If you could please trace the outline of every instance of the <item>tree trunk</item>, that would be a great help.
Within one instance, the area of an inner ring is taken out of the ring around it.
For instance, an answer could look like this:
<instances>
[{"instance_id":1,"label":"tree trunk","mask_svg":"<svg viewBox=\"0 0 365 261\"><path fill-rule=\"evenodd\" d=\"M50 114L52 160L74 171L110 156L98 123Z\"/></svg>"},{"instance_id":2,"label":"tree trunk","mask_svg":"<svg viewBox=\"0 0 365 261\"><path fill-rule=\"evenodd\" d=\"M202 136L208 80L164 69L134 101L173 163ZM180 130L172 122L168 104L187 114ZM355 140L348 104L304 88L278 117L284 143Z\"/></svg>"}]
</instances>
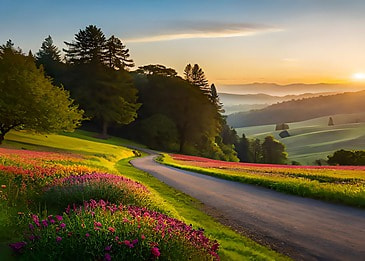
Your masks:
<instances>
[{"instance_id":1,"label":"tree trunk","mask_svg":"<svg viewBox=\"0 0 365 261\"><path fill-rule=\"evenodd\" d=\"M185 142L185 135L183 134L181 135L180 136L180 144L179 153L183 153L184 152Z\"/></svg>"},{"instance_id":2,"label":"tree trunk","mask_svg":"<svg viewBox=\"0 0 365 261\"><path fill-rule=\"evenodd\" d=\"M105 119L103 122L102 131L101 138L105 138L104 139L108 138L108 132L107 134L108 127L108 123Z\"/></svg>"}]
</instances>

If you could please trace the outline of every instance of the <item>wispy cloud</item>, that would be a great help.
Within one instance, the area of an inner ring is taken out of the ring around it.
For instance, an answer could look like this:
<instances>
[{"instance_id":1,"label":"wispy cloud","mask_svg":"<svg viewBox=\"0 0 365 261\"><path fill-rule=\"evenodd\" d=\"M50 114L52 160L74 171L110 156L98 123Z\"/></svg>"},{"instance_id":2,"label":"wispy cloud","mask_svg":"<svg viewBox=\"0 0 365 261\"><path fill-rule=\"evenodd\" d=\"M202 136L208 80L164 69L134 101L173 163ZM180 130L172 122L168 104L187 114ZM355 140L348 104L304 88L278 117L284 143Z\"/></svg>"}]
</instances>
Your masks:
<instances>
[{"instance_id":1,"label":"wispy cloud","mask_svg":"<svg viewBox=\"0 0 365 261\"><path fill-rule=\"evenodd\" d=\"M174 40L184 39L203 38L217 38L238 37L249 36L258 34L263 33L283 31L283 29L271 26L257 24L241 23L227 23L205 22L194 22L196 23L188 22L176 22L174 23L169 23L170 27L163 32L126 39L124 40L130 43L149 42L165 41Z\"/></svg>"}]
</instances>

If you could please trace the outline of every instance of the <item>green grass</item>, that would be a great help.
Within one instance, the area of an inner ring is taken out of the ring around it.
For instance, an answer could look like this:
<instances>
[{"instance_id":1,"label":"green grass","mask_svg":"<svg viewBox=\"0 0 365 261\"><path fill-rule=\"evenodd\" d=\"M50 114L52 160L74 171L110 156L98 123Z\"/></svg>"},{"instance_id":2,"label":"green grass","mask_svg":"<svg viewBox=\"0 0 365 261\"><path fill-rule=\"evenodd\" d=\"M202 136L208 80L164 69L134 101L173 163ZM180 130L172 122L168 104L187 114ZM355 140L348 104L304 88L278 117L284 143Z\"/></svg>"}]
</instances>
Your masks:
<instances>
[{"instance_id":1,"label":"green grass","mask_svg":"<svg viewBox=\"0 0 365 261\"><path fill-rule=\"evenodd\" d=\"M88 159L93 158L97 160L104 168L108 168L113 173L118 172L124 176L131 178L142 183L148 187L152 193L150 198L159 209L162 209L171 216L180 219L189 224L193 224L195 228L199 227L204 228L207 235L218 240L221 245L219 254L220 253L222 260L290 260L288 258L268 249L237 233L216 221L202 211L202 203L189 196L182 193L170 187L147 173L136 169L128 163L132 155L132 151L121 146L121 144L132 144L124 139L113 138L106 140L99 140L92 137L92 133L78 131L70 135L37 135L24 132L12 132L7 135L4 144L5 147L63 152L72 152L88 156ZM0 241L0 256L5 257L10 260L10 255L5 243ZM13 231L1 231L15 238L17 237Z\"/></svg>"},{"instance_id":2,"label":"green grass","mask_svg":"<svg viewBox=\"0 0 365 261\"><path fill-rule=\"evenodd\" d=\"M240 128L235 129L240 137L244 133L250 138L258 138L262 139L268 135L272 135L285 144L290 160L294 160L306 165L313 165L316 159L327 159L327 156L340 149L360 150L365 148L365 123L353 123L358 119L362 120L365 119L365 113L359 113L355 114L344 114L332 116L335 126L327 126L329 117L323 117L300 122L289 123L289 132L291 136L283 139L279 137L280 131L275 131L275 125L268 125Z\"/></svg>"},{"instance_id":3,"label":"green grass","mask_svg":"<svg viewBox=\"0 0 365 261\"><path fill-rule=\"evenodd\" d=\"M175 160L167 154L158 160L164 164L178 168L220 178L238 182L257 185L278 191L296 195L306 197L347 205L365 208L365 171L355 170L308 169L302 168L289 168L290 166L285 168L255 167L236 164L232 162L220 167L207 167L205 163L203 168L198 161L181 161Z\"/></svg>"},{"instance_id":4,"label":"green grass","mask_svg":"<svg viewBox=\"0 0 365 261\"><path fill-rule=\"evenodd\" d=\"M176 218L183 220L186 224L192 224L196 227L202 227L208 235L218 240L221 245L220 257L224 260L288 260L288 258L274 252L235 232L216 221L211 217L201 211L203 205L195 199L187 195L168 186L151 175L142 171L136 169L130 165L128 159L117 162L116 167L123 175L147 185L154 195L154 201L159 203L168 213Z\"/></svg>"}]
</instances>

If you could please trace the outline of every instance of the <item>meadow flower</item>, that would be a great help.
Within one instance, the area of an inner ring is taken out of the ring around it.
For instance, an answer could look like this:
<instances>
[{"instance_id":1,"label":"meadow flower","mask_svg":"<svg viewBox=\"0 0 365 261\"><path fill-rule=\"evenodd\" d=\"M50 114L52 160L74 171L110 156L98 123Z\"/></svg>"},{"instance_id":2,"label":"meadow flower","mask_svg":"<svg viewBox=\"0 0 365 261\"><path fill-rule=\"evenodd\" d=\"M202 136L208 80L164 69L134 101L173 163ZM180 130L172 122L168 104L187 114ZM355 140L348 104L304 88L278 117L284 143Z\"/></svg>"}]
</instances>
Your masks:
<instances>
[{"instance_id":1,"label":"meadow flower","mask_svg":"<svg viewBox=\"0 0 365 261\"><path fill-rule=\"evenodd\" d=\"M89 233L86 233L85 236L86 237L88 238L90 235Z\"/></svg>"},{"instance_id":2,"label":"meadow flower","mask_svg":"<svg viewBox=\"0 0 365 261\"><path fill-rule=\"evenodd\" d=\"M143 240L146 238L144 234L142 234L141 237L142 241Z\"/></svg>"},{"instance_id":3,"label":"meadow flower","mask_svg":"<svg viewBox=\"0 0 365 261\"><path fill-rule=\"evenodd\" d=\"M114 231L116 230L112 227L109 227L108 230L112 233L116 232Z\"/></svg>"},{"instance_id":4,"label":"meadow flower","mask_svg":"<svg viewBox=\"0 0 365 261\"><path fill-rule=\"evenodd\" d=\"M29 224L29 228L30 230L34 230L34 226L31 224Z\"/></svg>"},{"instance_id":5,"label":"meadow flower","mask_svg":"<svg viewBox=\"0 0 365 261\"><path fill-rule=\"evenodd\" d=\"M16 252L21 252L22 249L26 246L26 242L18 242L14 243L8 245Z\"/></svg>"},{"instance_id":6,"label":"meadow flower","mask_svg":"<svg viewBox=\"0 0 365 261\"><path fill-rule=\"evenodd\" d=\"M48 226L48 224L47 220L43 220L41 221L43 226L46 227Z\"/></svg>"},{"instance_id":7,"label":"meadow flower","mask_svg":"<svg viewBox=\"0 0 365 261\"><path fill-rule=\"evenodd\" d=\"M60 229L61 227L62 229L66 227L66 224L65 223L61 223L60 225Z\"/></svg>"},{"instance_id":8,"label":"meadow flower","mask_svg":"<svg viewBox=\"0 0 365 261\"><path fill-rule=\"evenodd\" d=\"M62 237L58 236L56 238L57 243L58 242L62 241Z\"/></svg>"},{"instance_id":9,"label":"meadow flower","mask_svg":"<svg viewBox=\"0 0 365 261\"><path fill-rule=\"evenodd\" d=\"M112 246L106 246L104 250L107 251L111 251Z\"/></svg>"},{"instance_id":10,"label":"meadow flower","mask_svg":"<svg viewBox=\"0 0 365 261\"><path fill-rule=\"evenodd\" d=\"M59 215L56 215L56 219L59 221L62 221L63 219L63 217Z\"/></svg>"},{"instance_id":11,"label":"meadow flower","mask_svg":"<svg viewBox=\"0 0 365 261\"><path fill-rule=\"evenodd\" d=\"M158 248L159 247L153 247L151 250L152 255L155 257L159 257L160 256L160 252Z\"/></svg>"},{"instance_id":12,"label":"meadow flower","mask_svg":"<svg viewBox=\"0 0 365 261\"><path fill-rule=\"evenodd\" d=\"M107 253L104 255L104 259L107 261L110 261L111 259L111 257L109 253Z\"/></svg>"},{"instance_id":13,"label":"meadow flower","mask_svg":"<svg viewBox=\"0 0 365 261\"><path fill-rule=\"evenodd\" d=\"M4 189L8 186L5 185L1 185L1 188Z\"/></svg>"}]
</instances>

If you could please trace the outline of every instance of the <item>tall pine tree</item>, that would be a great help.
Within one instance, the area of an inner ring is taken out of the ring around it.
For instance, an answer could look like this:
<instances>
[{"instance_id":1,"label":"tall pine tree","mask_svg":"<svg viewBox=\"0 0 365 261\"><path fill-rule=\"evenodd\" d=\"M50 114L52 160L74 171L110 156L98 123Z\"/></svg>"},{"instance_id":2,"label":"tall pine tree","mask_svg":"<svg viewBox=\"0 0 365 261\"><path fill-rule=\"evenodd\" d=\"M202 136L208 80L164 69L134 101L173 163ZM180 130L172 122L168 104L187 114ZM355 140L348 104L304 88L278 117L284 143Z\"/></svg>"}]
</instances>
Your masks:
<instances>
[{"instance_id":1,"label":"tall pine tree","mask_svg":"<svg viewBox=\"0 0 365 261\"><path fill-rule=\"evenodd\" d=\"M130 68L134 67L134 63L133 61L130 57L129 51L119 38L116 38L113 34L107 41L106 43L105 62L110 68L113 68L117 70L122 69L127 70Z\"/></svg>"},{"instance_id":2,"label":"tall pine tree","mask_svg":"<svg viewBox=\"0 0 365 261\"><path fill-rule=\"evenodd\" d=\"M188 64L185 68L184 72L185 78L188 82L200 88L203 93L209 96L210 96L211 92L209 85L204 72L199 66L198 64L194 64L194 66L191 66L191 64Z\"/></svg>"},{"instance_id":3,"label":"tall pine tree","mask_svg":"<svg viewBox=\"0 0 365 261\"><path fill-rule=\"evenodd\" d=\"M97 63L103 63L105 60L106 46L106 38L102 30L94 25L89 25L84 30L80 30L75 36L75 40L70 43L68 42L63 42L67 45L68 49L62 49L66 54L67 61L74 64Z\"/></svg>"}]
</instances>

